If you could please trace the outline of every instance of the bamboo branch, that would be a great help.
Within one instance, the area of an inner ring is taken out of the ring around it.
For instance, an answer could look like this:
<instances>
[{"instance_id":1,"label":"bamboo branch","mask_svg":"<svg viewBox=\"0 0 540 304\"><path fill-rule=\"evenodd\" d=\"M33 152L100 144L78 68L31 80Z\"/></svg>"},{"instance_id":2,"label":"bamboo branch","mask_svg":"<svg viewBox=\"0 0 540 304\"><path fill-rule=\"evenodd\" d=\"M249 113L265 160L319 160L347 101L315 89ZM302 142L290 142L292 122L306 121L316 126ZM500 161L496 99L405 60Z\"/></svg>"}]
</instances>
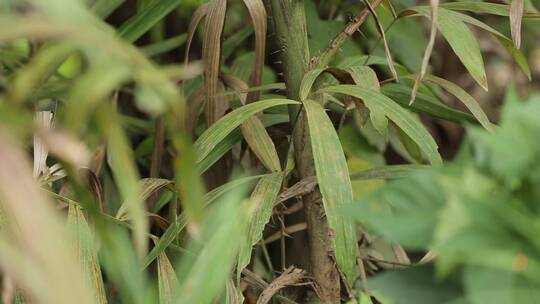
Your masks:
<instances>
[{"instance_id":1,"label":"bamboo branch","mask_svg":"<svg viewBox=\"0 0 540 304\"><path fill-rule=\"evenodd\" d=\"M330 43L323 53L318 57L312 58L310 65L311 68L322 68L326 67L332 58L343 45L347 40L350 37L357 31L371 13L369 7L366 7L351 21L345 26L344 30L337 35ZM374 10L377 7L381 4L383 0L374 0L371 5Z\"/></svg>"}]
</instances>

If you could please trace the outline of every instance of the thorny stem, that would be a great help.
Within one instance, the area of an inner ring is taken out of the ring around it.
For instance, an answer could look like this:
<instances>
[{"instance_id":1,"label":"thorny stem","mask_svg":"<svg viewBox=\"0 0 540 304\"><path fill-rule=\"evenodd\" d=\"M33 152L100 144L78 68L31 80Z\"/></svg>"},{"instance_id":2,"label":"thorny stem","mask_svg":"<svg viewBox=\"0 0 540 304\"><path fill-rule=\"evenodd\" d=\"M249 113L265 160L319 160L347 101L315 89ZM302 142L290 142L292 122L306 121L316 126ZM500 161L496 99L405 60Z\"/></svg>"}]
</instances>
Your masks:
<instances>
[{"instance_id":1,"label":"thorny stem","mask_svg":"<svg viewBox=\"0 0 540 304\"><path fill-rule=\"evenodd\" d=\"M304 4L303 0L267 0L267 8L269 9L276 36L276 43L281 50L281 60L283 64L283 75L285 79L287 95L290 99L299 100L299 90L302 79L309 67L309 52ZM320 191L314 191L303 197L306 220L308 228L310 254L309 258L310 270L320 290L319 295L323 303L340 303L340 276L329 252L332 245L332 238L324 213ZM316 175L311 148L309 133L305 113L300 106L290 106L289 111L290 121L294 123L292 138L294 149L296 168L301 179Z\"/></svg>"}]
</instances>

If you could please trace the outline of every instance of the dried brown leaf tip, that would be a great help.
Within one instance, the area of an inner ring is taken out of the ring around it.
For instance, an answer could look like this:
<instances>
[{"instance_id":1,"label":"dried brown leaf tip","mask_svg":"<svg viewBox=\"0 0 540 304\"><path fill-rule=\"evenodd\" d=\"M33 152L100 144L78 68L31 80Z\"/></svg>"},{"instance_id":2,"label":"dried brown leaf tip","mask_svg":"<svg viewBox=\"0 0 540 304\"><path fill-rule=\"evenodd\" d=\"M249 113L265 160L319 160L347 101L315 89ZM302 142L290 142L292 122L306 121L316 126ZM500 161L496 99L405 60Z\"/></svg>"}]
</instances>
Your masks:
<instances>
[{"instance_id":1,"label":"dried brown leaf tip","mask_svg":"<svg viewBox=\"0 0 540 304\"><path fill-rule=\"evenodd\" d=\"M521 44L521 25L523 16L524 6L524 0L512 0L510 7L509 20L510 18L511 35L515 46L519 49Z\"/></svg>"}]
</instances>

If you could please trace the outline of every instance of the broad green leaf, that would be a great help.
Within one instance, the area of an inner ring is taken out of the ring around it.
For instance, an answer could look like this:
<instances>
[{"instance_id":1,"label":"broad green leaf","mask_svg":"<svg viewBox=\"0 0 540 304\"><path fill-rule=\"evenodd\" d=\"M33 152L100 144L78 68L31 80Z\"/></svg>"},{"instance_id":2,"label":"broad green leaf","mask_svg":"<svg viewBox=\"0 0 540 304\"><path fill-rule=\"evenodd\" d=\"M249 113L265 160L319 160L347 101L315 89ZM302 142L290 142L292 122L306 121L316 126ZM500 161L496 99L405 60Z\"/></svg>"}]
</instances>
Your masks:
<instances>
[{"instance_id":1,"label":"broad green leaf","mask_svg":"<svg viewBox=\"0 0 540 304\"><path fill-rule=\"evenodd\" d=\"M242 140L242 136L240 130L235 129L216 146L202 161L197 164L200 172L204 172L218 160L236 144ZM289 115L269 114L265 114L260 117L264 126L267 127L277 124L289 122Z\"/></svg>"},{"instance_id":2,"label":"broad green leaf","mask_svg":"<svg viewBox=\"0 0 540 304\"><path fill-rule=\"evenodd\" d=\"M304 74L300 87L299 92L300 100L306 100L316 80L320 75L322 73L327 69L325 68L319 68L308 71L305 75Z\"/></svg>"},{"instance_id":3,"label":"broad green leaf","mask_svg":"<svg viewBox=\"0 0 540 304\"><path fill-rule=\"evenodd\" d=\"M281 171L281 164L274 144L260 119L256 116L252 116L245 121L240 127L244 138L253 152L267 169L272 172L277 172Z\"/></svg>"},{"instance_id":4,"label":"broad green leaf","mask_svg":"<svg viewBox=\"0 0 540 304\"><path fill-rule=\"evenodd\" d=\"M449 81L442 78L431 75L427 75L424 79L440 86L449 92L453 95L464 104L483 127L488 130L492 130L492 125L488 118L476 100L469 94L464 90L455 84Z\"/></svg>"},{"instance_id":5,"label":"broad green leaf","mask_svg":"<svg viewBox=\"0 0 540 304\"><path fill-rule=\"evenodd\" d=\"M95 303L103 304L107 303L101 270L98 258L96 247L94 243L94 237L82 212L79 206L74 203L70 203L68 209L68 229L74 234L75 240L75 246L81 267L90 284L92 285L95 292L94 299Z\"/></svg>"},{"instance_id":6,"label":"broad green leaf","mask_svg":"<svg viewBox=\"0 0 540 304\"><path fill-rule=\"evenodd\" d=\"M339 139L333 125L322 106L314 101L306 100L304 106L307 117L313 155L317 177L329 226L334 231L335 235L333 242L335 257L340 270L344 273L348 283L351 285L354 280L354 270L356 262L357 247L357 238L354 224L350 219L344 218L336 212L338 206L352 204L353 196L347 165Z\"/></svg>"},{"instance_id":7,"label":"broad green leaf","mask_svg":"<svg viewBox=\"0 0 540 304\"><path fill-rule=\"evenodd\" d=\"M251 257L252 247L260 241L262 237L262 233L266 225L269 221L272 215L273 208L284 177L283 173L279 172L264 176L261 179L252 193L250 200L248 231L240 248L237 266L237 284L241 283L240 282L241 271L250 263Z\"/></svg>"},{"instance_id":8,"label":"broad green leaf","mask_svg":"<svg viewBox=\"0 0 540 304\"><path fill-rule=\"evenodd\" d=\"M511 40L496 30L482 22L470 16L457 12L442 8L439 11L439 23L443 15L445 19L457 21L458 20L481 28L493 34L506 49L518 64L527 77L531 80L531 73L530 68L524 55L517 49L515 47ZM429 7L419 6L406 11L401 15L410 15L411 10L429 18ZM439 28L442 32L441 26L439 24Z\"/></svg>"},{"instance_id":9,"label":"broad green leaf","mask_svg":"<svg viewBox=\"0 0 540 304\"><path fill-rule=\"evenodd\" d=\"M409 99L411 95L411 89L401 84L390 83L382 86L382 93L404 107L409 107L412 111L425 113L431 116L459 123L467 122L476 123L477 121L473 116L467 113L456 110L449 107L439 101L435 97L421 93L417 93L415 102L409 106Z\"/></svg>"},{"instance_id":10,"label":"broad green leaf","mask_svg":"<svg viewBox=\"0 0 540 304\"><path fill-rule=\"evenodd\" d=\"M170 304L174 303L174 299L178 283L177 277L173 267L166 254L163 251L158 257L157 263L158 265L158 280L159 302L161 304Z\"/></svg>"},{"instance_id":11,"label":"broad green leaf","mask_svg":"<svg viewBox=\"0 0 540 304\"><path fill-rule=\"evenodd\" d=\"M333 86L322 89L321 92L336 93L344 94L356 97L362 99L371 112L373 110L383 113L410 137L420 148L427 157L431 164L436 165L442 164L442 160L437 149L437 144L423 125L413 118L411 113L406 110L389 98L376 91L365 89L358 86L346 85L340 85L338 86Z\"/></svg>"},{"instance_id":12,"label":"broad green leaf","mask_svg":"<svg viewBox=\"0 0 540 304\"><path fill-rule=\"evenodd\" d=\"M360 87L380 92L380 85L377 77L374 71L370 67L364 66L352 66L346 69L346 70L351 76L356 84ZM377 111L377 108L372 108L369 113L371 121L376 130L386 138L388 135L388 120L383 112Z\"/></svg>"},{"instance_id":13,"label":"broad green leaf","mask_svg":"<svg viewBox=\"0 0 540 304\"><path fill-rule=\"evenodd\" d=\"M118 34L123 38L129 42L134 42L149 30L182 2L182 0L154 0L150 3L148 3L145 9L140 11L135 15L122 24L118 30Z\"/></svg>"},{"instance_id":14,"label":"broad green leaf","mask_svg":"<svg viewBox=\"0 0 540 304\"><path fill-rule=\"evenodd\" d=\"M447 11L453 14L460 18L465 22L475 26L483 29L489 32L496 37L499 41L507 50L514 59L526 76L531 80L531 73L529 65L526 58L514 45L511 40L496 30L482 22L478 20L467 15L456 12Z\"/></svg>"},{"instance_id":15,"label":"broad green leaf","mask_svg":"<svg viewBox=\"0 0 540 304\"><path fill-rule=\"evenodd\" d=\"M380 87L377 76L373 70L367 66L361 65L356 66L349 66L343 69L333 68L322 68L314 69L306 73L302 80L299 93L301 100L305 100L308 96L317 78L324 72L328 72L341 82L350 84L355 83L364 88L379 91ZM387 135L387 128L388 122L384 114L374 109L370 113L370 117L373 124L377 131L386 137Z\"/></svg>"},{"instance_id":16,"label":"broad green leaf","mask_svg":"<svg viewBox=\"0 0 540 304\"><path fill-rule=\"evenodd\" d=\"M488 87L487 80L480 48L476 38L462 20L453 14L449 13L450 11L441 8L438 13L438 20L437 24L440 31L443 35L475 81L483 88L487 91ZM426 17L430 18L430 13L427 11Z\"/></svg>"},{"instance_id":17,"label":"broad green leaf","mask_svg":"<svg viewBox=\"0 0 540 304\"><path fill-rule=\"evenodd\" d=\"M416 142L422 151L427 157L431 164L436 165L442 164L442 159L438 152L436 143L424 126L412 117L412 114L396 103L384 95L375 91L351 85L338 85L324 88L319 91L323 92L334 93L339 93L361 98L369 109L381 112L383 113L400 128L415 142Z\"/></svg>"},{"instance_id":18,"label":"broad green leaf","mask_svg":"<svg viewBox=\"0 0 540 304\"><path fill-rule=\"evenodd\" d=\"M198 138L195 143L194 146L197 156L197 163L199 163L228 135L241 124L256 113L273 106L289 104L298 104L298 102L288 99L269 99L252 103L241 107L227 114L217 121Z\"/></svg>"}]
</instances>

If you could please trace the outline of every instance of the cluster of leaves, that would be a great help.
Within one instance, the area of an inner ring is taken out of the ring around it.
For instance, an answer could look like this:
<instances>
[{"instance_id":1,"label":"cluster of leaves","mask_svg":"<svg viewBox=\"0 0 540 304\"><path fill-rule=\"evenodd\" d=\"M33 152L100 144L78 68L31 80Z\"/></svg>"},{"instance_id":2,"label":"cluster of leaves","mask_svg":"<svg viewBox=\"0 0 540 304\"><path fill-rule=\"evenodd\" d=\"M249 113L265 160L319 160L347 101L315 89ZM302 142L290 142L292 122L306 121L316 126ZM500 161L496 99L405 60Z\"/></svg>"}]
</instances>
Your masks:
<instances>
[{"instance_id":1,"label":"cluster of leaves","mask_svg":"<svg viewBox=\"0 0 540 304\"><path fill-rule=\"evenodd\" d=\"M469 128L468 139L456 160L442 169L419 172L407 178L389 183L345 211L351 214L371 232L375 232L392 242L396 242L411 250L431 250L431 255L435 256L434 267L421 263L406 269L385 273L369 282L373 293L391 303L536 303L540 298L539 288L540 280L540 253L536 230L540 216L538 207L540 175L540 147L535 139L540 129L540 123L537 118L540 111L540 100L537 95L526 102L520 102L514 94L509 94L502 114L500 126L491 133L473 127Z\"/></svg>"},{"instance_id":2,"label":"cluster of leaves","mask_svg":"<svg viewBox=\"0 0 540 304\"><path fill-rule=\"evenodd\" d=\"M228 303L242 303L247 288L255 290L259 303L267 303L274 297L288 303L294 302L277 291L287 285L308 285L309 278L303 270L285 268L286 233L295 225L278 229L268 223L285 219L283 215L293 209L296 198L313 191L316 183L322 195L325 217L332 231L333 254L352 302L357 289L368 295L369 289L355 285L363 275L359 261L356 223L338 211L366 192L360 180L386 179L406 175L428 163L437 167L443 163L436 142L420 120L417 112L453 122L479 124L486 130L505 131L494 127L473 97L453 82L425 73L429 59L420 65L421 54L395 54L401 64L395 63L389 51L404 41L384 36L391 23L419 15L434 19L436 6L404 7L398 15L389 1L377 8L367 4L363 15L373 14L367 25L374 38L366 44L382 55L364 54L356 41L343 42L343 53L325 52L330 38L341 35L342 21L320 19L314 2L306 1L308 54L334 54L299 77L299 84L277 83L279 67L264 64L270 53L267 48L267 5L261 0L225 1L139 0L135 14L115 27L104 21L127 4L122 0L14 0L0 3L0 163L0 266L2 270L3 300L19 303L213 303L218 299ZM522 9L518 17L509 5L460 2L440 5L436 25L474 80L487 89L487 78L479 45L466 23L495 35L530 79L530 68L519 49L517 24L524 18L538 19L539 14ZM535 191L516 168L527 168L537 152L512 134L505 135L529 152L513 159L520 164L505 167L486 151L483 169L499 173L515 172L504 182L516 191L527 186L531 195ZM306 143L316 170L316 181L302 180L294 159L293 131L298 117L292 109L304 111L309 134ZM164 18L177 8L195 9L186 32L164 40ZM513 41L491 27L459 11L511 16ZM438 250L418 228L410 234L402 227L380 232L394 242L411 245L391 232L410 236L414 247ZM185 44L185 64L157 64L165 54ZM389 146L414 165L387 166L382 155ZM463 103L471 114L456 110L442 103L446 91ZM281 241L281 257L271 256L266 247L273 231ZM361 220L378 227L372 219L393 221L394 225L407 218L364 217L370 212L362 209ZM202 42L201 62L189 63L198 37ZM237 47L253 35L255 44L254 53ZM461 263L457 253L445 263L447 273ZM520 269L529 252L520 247L516 266ZM283 275L275 279L274 267L281 259ZM344 127L337 131L333 118L340 116ZM286 52L288 47L275 38L278 51ZM143 36L153 41L149 45L137 46ZM429 193L410 200L421 205ZM485 192L495 187L487 181L481 184ZM510 224L530 225L515 217ZM424 218L432 225L435 212ZM33 148L33 163L28 159L29 147ZM491 136L477 135L489 144ZM377 49L379 34L384 47ZM414 21L411 29L422 31ZM422 77L411 73L423 69ZM534 132L527 124L523 132Z\"/></svg>"}]
</instances>

